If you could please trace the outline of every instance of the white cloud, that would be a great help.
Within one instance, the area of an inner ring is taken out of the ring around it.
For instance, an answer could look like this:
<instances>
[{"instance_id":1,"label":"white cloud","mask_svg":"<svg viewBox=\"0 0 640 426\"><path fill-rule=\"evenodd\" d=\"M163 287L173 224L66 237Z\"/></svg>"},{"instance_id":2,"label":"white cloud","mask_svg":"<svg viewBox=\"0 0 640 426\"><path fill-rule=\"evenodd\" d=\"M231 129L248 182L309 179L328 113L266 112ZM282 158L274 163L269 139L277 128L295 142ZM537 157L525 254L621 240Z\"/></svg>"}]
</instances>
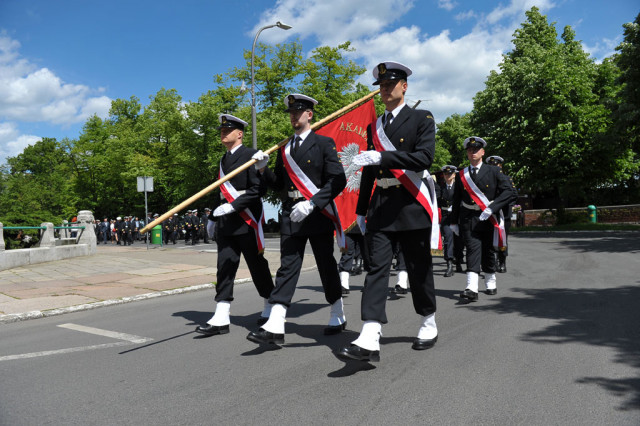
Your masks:
<instances>
[{"instance_id":1,"label":"white cloud","mask_svg":"<svg viewBox=\"0 0 640 426\"><path fill-rule=\"evenodd\" d=\"M382 30L408 12L413 5L413 1L407 0L388 0L384 1L376 0L325 0L321 2L314 0L279 0L274 8L266 10L263 14L259 23L248 33L252 36L263 26L274 24L278 21L291 25L292 29L286 31L276 28L264 31L260 36L260 41L267 43L278 43L292 36L298 36L302 39L311 36L316 36L325 45L335 46L348 40L354 40Z\"/></svg>"},{"instance_id":2,"label":"white cloud","mask_svg":"<svg viewBox=\"0 0 640 426\"><path fill-rule=\"evenodd\" d=\"M438 0L438 7L446 10L449 11L453 10L457 5L457 2L450 0Z\"/></svg>"},{"instance_id":3,"label":"white cloud","mask_svg":"<svg viewBox=\"0 0 640 426\"><path fill-rule=\"evenodd\" d=\"M612 39L604 38L599 42L594 45L588 45L583 42L582 45L585 52L589 53L594 60L598 63L602 63L602 59L610 57L617 53L615 49L619 46L623 39L622 35L616 38Z\"/></svg>"},{"instance_id":4,"label":"white cloud","mask_svg":"<svg viewBox=\"0 0 640 426\"><path fill-rule=\"evenodd\" d=\"M0 123L0 165L5 162L7 157L13 157L23 152L23 151L28 145L32 145L41 140L41 137L32 135L21 135L15 123L9 122Z\"/></svg>"},{"instance_id":5,"label":"white cloud","mask_svg":"<svg viewBox=\"0 0 640 426\"><path fill-rule=\"evenodd\" d=\"M111 105L111 99L101 94L104 90L100 88L93 89L85 85L66 83L48 68L38 68L19 54L20 43L10 38L4 32L0 32L0 121L0 140L0 163L4 163L7 156L14 156L22 152L25 147L40 140L39 136L21 134L15 122L31 122L52 124L66 127L76 123L81 123L94 114L106 119Z\"/></svg>"},{"instance_id":6,"label":"white cloud","mask_svg":"<svg viewBox=\"0 0 640 426\"><path fill-rule=\"evenodd\" d=\"M483 90L485 81L491 70L497 70L503 54L512 48L511 40L515 30L525 18L524 13L534 5L544 11L554 7L552 0L512 0L485 13L472 10L460 10L454 17L459 20L470 20L475 23L466 34L453 39L447 28L432 36L426 32L431 28L410 27L404 26L394 28L393 24L402 16L412 12L414 2L407 0L386 1L382 0L328 0L321 2L309 0L279 0L273 8L265 11L258 25L254 28L253 33L263 26L280 20L294 27L290 32L275 29L263 32L265 42L281 42L293 33L301 38L315 36L321 45L334 46L349 39L357 51L349 57L364 65L368 70L360 81L368 86L374 81L370 71L376 64L384 60L395 60L411 67L415 74L410 77L407 98L410 105L421 99L420 108L432 110L437 121L442 121L453 113L466 113L473 108L473 98L478 91ZM452 0L439 0L438 6L450 11L459 5Z\"/></svg>"},{"instance_id":7,"label":"white cloud","mask_svg":"<svg viewBox=\"0 0 640 426\"><path fill-rule=\"evenodd\" d=\"M99 95L104 89L92 89L84 85L67 83L63 81L53 72L46 68L38 68L19 55L19 42L11 39L4 34L0 34L0 119L30 122L44 122L61 125L68 125L86 120L89 116L96 114L103 118L107 117L110 106L110 101L107 97Z\"/></svg>"}]
</instances>

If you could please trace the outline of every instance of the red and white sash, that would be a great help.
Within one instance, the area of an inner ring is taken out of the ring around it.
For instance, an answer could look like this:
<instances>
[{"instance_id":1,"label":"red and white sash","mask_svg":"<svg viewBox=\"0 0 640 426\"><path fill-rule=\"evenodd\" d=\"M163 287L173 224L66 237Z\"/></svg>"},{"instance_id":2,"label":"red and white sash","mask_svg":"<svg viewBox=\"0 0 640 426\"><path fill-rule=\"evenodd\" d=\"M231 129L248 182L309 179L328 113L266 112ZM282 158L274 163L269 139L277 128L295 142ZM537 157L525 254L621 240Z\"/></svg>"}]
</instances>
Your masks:
<instances>
[{"instance_id":1,"label":"red and white sash","mask_svg":"<svg viewBox=\"0 0 640 426\"><path fill-rule=\"evenodd\" d=\"M292 141L291 141L281 148L281 152L285 168L290 178L296 187L307 200L310 200L319 190L315 185L304 173L292 157L290 152ZM320 211L333 222L336 232L336 241L341 251L346 250L345 238L337 208L333 200Z\"/></svg>"},{"instance_id":2,"label":"red and white sash","mask_svg":"<svg viewBox=\"0 0 640 426\"><path fill-rule=\"evenodd\" d=\"M264 219L264 208L261 209L261 214L259 220L256 220L249 208L246 208L242 211L238 212L245 222L254 229L259 253L264 252L265 243L264 242L263 223ZM232 186L230 180L223 183L220 188L223 195L229 204L232 202L240 195L236 189ZM219 178L222 179L225 175L222 167L222 163L221 161L219 171Z\"/></svg>"},{"instance_id":3,"label":"red and white sash","mask_svg":"<svg viewBox=\"0 0 640 426\"><path fill-rule=\"evenodd\" d=\"M460 173L461 181L465 189L474 201L480 207L481 212L489 206L490 202L486 196L479 189L470 177L469 167L466 167L463 173ZM495 249L504 251L506 247L506 233L504 225L504 216L501 209L499 212L499 220L492 214L489 219L494 227L493 244Z\"/></svg>"},{"instance_id":4,"label":"red and white sash","mask_svg":"<svg viewBox=\"0 0 640 426\"><path fill-rule=\"evenodd\" d=\"M427 212L431 221L431 231L430 248L435 249L442 250L442 240L440 235L440 231L438 209L434 181L427 171L418 173L410 170L402 169L390 169L390 171L403 185ZM381 115L372 125L376 125L376 131L372 135L372 141L377 151L381 152L397 150L384 132Z\"/></svg>"}]
</instances>

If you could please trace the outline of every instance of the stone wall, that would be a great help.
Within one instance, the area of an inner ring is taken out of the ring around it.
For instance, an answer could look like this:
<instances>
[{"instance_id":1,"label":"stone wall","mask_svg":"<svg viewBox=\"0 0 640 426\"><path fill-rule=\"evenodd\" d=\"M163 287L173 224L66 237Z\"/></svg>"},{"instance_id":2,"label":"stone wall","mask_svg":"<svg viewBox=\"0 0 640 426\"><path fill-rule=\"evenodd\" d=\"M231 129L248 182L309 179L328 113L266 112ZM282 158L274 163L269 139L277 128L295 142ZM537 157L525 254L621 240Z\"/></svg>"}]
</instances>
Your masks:
<instances>
[{"instance_id":1,"label":"stone wall","mask_svg":"<svg viewBox=\"0 0 640 426\"><path fill-rule=\"evenodd\" d=\"M596 215L598 223L604 223L619 224L623 223L636 224L640 224L640 205L624 205L620 206L596 206ZM524 218L523 222L524 226L550 226L555 224L556 218L551 210L523 210ZM566 214L573 216L579 222L589 222L589 212L586 206L579 208L569 208L565 209Z\"/></svg>"},{"instance_id":2,"label":"stone wall","mask_svg":"<svg viewBox=\"0 0 640 426\"><path fill-rule=\"evenodd\" d=\"M3 230L3 224L0 222L0 271L25 265L47 262L81 256L85 256L95 254L97 249L97 241L93 226L93 216L91 211L80 211L78 215L78 222L73 226L85 226L85 230L77 230L81 233L77 244L67 245L59 245L54 235L54 225L51 223L42 223L41 226L46 228L42 234L39 247L35 248L31 248L10 250L5 250Z\"/></svg>"}]
</instances>

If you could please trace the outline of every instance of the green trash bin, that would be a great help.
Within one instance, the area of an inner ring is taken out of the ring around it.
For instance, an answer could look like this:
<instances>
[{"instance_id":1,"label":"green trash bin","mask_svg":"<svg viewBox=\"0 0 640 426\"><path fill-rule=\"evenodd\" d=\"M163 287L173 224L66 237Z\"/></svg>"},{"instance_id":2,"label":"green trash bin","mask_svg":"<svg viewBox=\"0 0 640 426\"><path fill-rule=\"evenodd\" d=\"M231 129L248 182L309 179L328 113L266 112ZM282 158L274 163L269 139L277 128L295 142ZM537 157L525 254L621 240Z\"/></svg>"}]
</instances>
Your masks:
<instances>
[{"instance_id":1,"label":"green trash bin","mask_svg":"<svg viewBox=\"0 0 640 426\"><path fill-rule=\"evenodd\" d=\"M162 229L161 225L156 225L156 226L152 228L151 239L151 244L156 244L161 245L162 243Z\"/></svg>"},{"instance_id":2,"label":"green trash bin","mask_svg":"<svg viewBox=\"0 0 640 426\"><path fill-rule=\"evenodd\" d=\"M592 223L597 223L597 210L596 206L592 205L588 205L590 206L587 206L589 218L589 222Z\"/></svg>"}]
</instances>

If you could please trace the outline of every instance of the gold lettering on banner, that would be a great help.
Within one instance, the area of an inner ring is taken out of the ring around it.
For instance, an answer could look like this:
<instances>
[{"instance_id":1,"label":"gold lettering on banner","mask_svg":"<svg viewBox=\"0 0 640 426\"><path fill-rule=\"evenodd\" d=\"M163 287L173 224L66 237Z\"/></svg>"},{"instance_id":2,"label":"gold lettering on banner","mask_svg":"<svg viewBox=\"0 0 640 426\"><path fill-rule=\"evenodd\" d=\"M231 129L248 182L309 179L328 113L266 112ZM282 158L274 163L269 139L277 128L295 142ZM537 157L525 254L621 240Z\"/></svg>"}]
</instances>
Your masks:
<instances>
[{"instance_id":1,"label":"gold lettering on banner","mask_svg":"<svg viewBox=\"0 0 640 426\"><path fill-rule=\"evenodd\" d=\"M366 128L361 127L356 125L354 127L354 123L349 123L341 122L339 131L344 131L348 132L355 133L361 137L362 138L366 140L367 136Z\"/></svg>"}]
</instances>

